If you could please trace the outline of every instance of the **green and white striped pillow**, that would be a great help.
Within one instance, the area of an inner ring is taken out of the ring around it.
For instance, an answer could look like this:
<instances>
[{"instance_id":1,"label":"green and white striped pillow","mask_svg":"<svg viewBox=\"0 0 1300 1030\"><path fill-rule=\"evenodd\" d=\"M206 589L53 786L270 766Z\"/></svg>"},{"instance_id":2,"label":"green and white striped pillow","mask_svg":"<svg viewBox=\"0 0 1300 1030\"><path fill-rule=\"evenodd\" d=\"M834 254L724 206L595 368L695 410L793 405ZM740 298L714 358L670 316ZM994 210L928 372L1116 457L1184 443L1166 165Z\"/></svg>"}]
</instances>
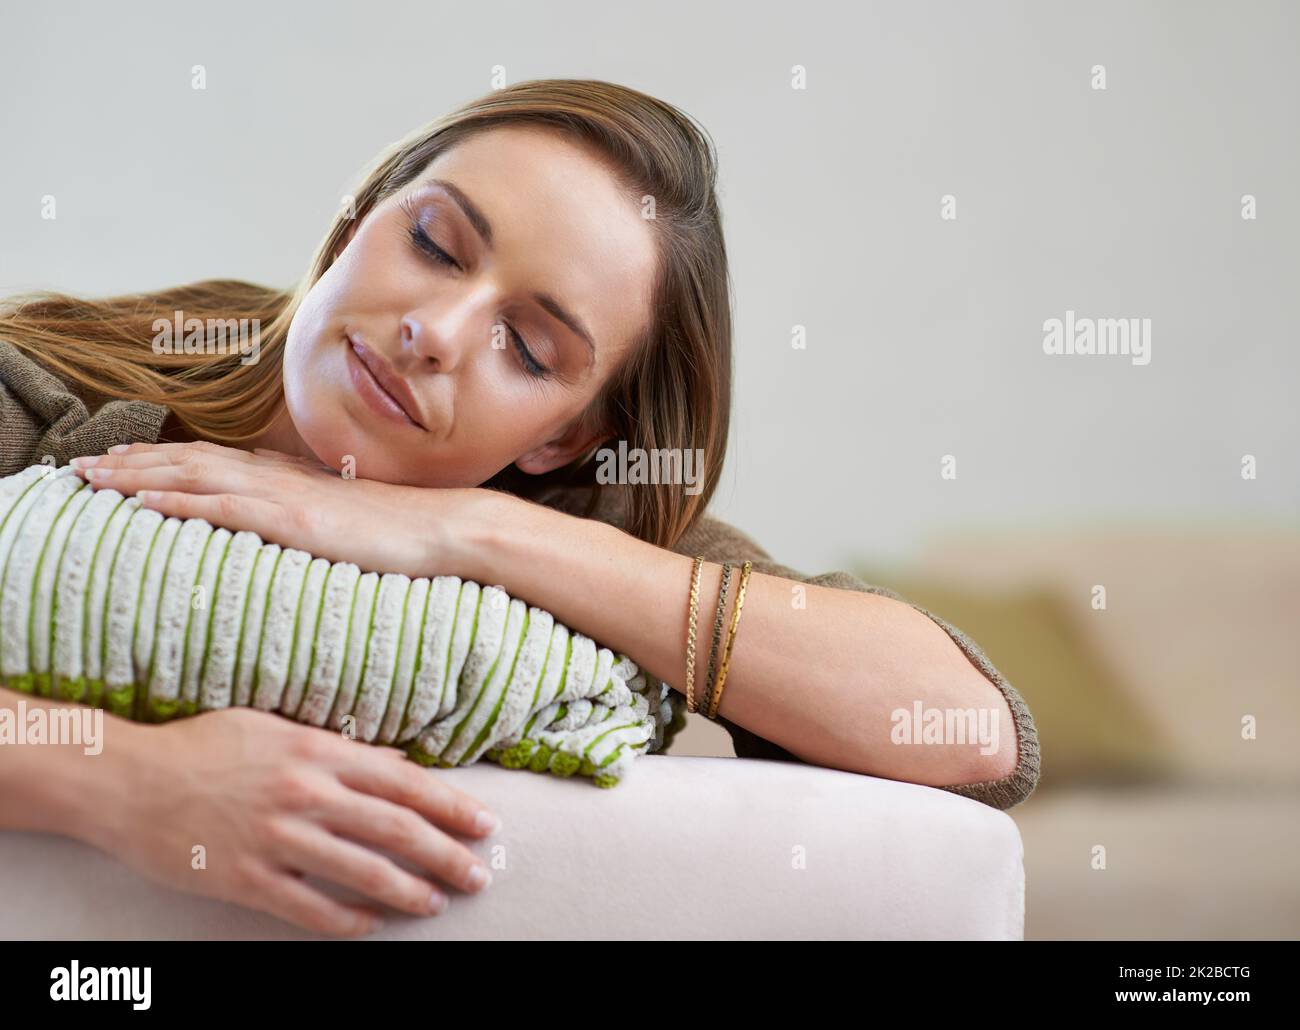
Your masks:
<instances>
[{"instance_id":1,"label":"green and white striped pillow","mask_svg":"<svg viewBox=\"0 0 1300 1030\"><path fill-rule=\"evenodd\" d=\"M347 733L363 741L402 746L422 764L451 767L487 758L505 767L588 777L599 786L616 786L637 754L661 750L684 721L683 707L667 685L652 681L626 656L609 651L500 589L451 576L412 579L399 573L377 574L264 542L254 533L215 528L203 520L166 517L111 489L94 489L66 467L37 465L0 480L0 681L17 690L95 706L140 721L160 721L233 705L251 706Z\"/></svg>"}]
</instances>

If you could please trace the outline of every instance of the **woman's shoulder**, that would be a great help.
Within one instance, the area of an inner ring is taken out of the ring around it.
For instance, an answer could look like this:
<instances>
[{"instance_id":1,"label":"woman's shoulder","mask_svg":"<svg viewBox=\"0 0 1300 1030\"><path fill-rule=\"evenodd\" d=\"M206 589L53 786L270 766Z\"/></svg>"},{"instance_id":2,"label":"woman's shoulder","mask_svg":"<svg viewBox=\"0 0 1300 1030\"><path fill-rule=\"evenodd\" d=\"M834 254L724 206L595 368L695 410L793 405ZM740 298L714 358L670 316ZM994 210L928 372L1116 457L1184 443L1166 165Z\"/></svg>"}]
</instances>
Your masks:
<instances>
[{"instance_id":1,"label":"woman's shoulder","mask_svg":"<svg viewBox=\"0 0 1300 1030\"><path fill-rule=\"evenodd\" d=\"M716 516L705 513L679 541L674 550L694 557L702 554L706 561L727 562L740 566L746 561L752 562L752 571L809 584L880 594L897 598L893 591L867 583L853 573L843 570L808 573L778 561L749 533Z\"/></svg>"},{"instance_id":2,"label":"woman's shoulder","mask_svg":"<svg viewBox=\"0 0 1300 1030\"><path fill-rule=\"evenodd\" d=\"M8 475L40 462L64 464L75 456L104 453L111 445L126 442L156 442L170 409L144 401L103 400L75 387L52 370L9 341L0 339L0 475Z\"/></svg>"}]
</instances>

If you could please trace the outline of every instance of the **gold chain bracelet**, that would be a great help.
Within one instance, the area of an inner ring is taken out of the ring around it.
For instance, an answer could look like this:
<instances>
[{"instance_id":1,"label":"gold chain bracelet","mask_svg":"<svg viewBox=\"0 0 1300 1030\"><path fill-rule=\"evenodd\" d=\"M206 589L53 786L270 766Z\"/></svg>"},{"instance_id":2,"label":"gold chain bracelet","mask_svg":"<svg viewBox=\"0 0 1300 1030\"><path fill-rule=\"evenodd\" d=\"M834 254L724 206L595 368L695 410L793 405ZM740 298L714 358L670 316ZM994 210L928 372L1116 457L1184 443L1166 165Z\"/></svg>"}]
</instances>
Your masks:
<instances>
[{"instance_id":1,"label":"gold chain bracelet","mask_svg":"<svg viewBox=\"0 0 1300 1030\"><path fill-rule=\"evenodd\" d=\"M697 708L694 696L694 686L696 655L696 629L700 581L704 558L701 554L695 558L690 595L687 655L686 690L688 712L695 712Z\"/></svg>"}]
</instances>

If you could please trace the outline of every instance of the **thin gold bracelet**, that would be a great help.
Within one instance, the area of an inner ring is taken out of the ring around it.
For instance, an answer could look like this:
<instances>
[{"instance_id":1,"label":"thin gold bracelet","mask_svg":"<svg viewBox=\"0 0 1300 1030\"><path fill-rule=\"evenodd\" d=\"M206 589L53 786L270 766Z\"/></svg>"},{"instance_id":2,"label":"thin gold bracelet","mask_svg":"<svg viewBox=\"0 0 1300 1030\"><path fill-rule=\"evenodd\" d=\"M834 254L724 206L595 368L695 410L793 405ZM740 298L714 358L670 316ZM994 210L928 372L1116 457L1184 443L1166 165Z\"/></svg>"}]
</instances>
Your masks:
<instances>
[{"instance_id":1,"label":"thin gold bracelet","mask_svg":"<svg viewBox=\"0 0 1300 1030\"><path fill-rule=\"evenodd\" d=\"M700 581L704 559L701 555L695 557L690 594L687 653L686 691L688 712L695 712L697 708L694 696L694 685L696 654L696 629Z\"/></svg>"},{"instance_id":2,"label":"thin gold bracelet","mask_svg":"<svg viewBox=\"0 0 1300 1030\"><path fill-rule=\"evenodd\" d=\"M725 610L728 587L734 566L729 563L723 563L721 580L719 589L717 610L704 692L698 709L707 716L709 712L709 700L712 695L715 672L715 663L725 621Z\"/></svg>"},{"instance_id":3,"label":"thin gold bracelet","mask_svg":"<svg viewBox=\"0 0 1300 1030\"><path fill-rule=\"evenodd\" d=\"M736 604L721 662L718 679L711 698L708 713L710 719L715 719L720 703L728 671L738 625L743 607L748 579L752 570L752 560L744 563L739 585Z\"/></svg>"}]
</instances>

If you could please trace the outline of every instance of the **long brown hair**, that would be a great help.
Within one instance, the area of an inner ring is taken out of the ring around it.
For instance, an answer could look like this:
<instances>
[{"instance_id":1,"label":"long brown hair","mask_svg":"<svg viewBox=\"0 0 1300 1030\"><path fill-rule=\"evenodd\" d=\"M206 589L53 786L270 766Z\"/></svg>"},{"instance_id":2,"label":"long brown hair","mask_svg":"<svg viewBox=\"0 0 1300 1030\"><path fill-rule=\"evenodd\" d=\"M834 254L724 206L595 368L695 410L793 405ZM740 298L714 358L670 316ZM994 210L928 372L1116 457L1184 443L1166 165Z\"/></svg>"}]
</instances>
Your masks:
<instances>
[{"instance_id":1,"label":"long brown hair","mask_svg":"<svg viewBox=\"0 0 1300 1030\"><path fill-rule=\"evenodd\" d=\"M596 80L537 80L500 89L418 129L386 148L362 173L361 182L317 248L306 276L293 289L279 290L236 280L208 280L162 290L91 300L45 291L11 297L0 309L0 335L59 375L97 396L151 401L166 406L191 435L236 447L251 441L271 423L282 401L283 350L292 319L305 295L335 259L350 223L417 178L434 158L472 135L506 124L548 125L596 148L637 203L652 203L659 260L650 327L584 414L589 425L607 424L613 436L562 468L540 475L524 474L512 465L483 485L538 499L570 488L587 489L585 516L596 509L606 491L617 491L623 529L643 540L671 548L704 512L719 480L729 429L732 378L730 286L716 190L716 161L709 136L681 111L640 91ZM154 319L170 320L177 309L188 319L257 318L260 325L260 360L245 365L236 353L216 359L210 354L154 353ZM611 486L595 480L598 447L621 440L653 456L665 449L703 453L697 492L688 494L685 482Z\"/></svg>"}]
</instances>

